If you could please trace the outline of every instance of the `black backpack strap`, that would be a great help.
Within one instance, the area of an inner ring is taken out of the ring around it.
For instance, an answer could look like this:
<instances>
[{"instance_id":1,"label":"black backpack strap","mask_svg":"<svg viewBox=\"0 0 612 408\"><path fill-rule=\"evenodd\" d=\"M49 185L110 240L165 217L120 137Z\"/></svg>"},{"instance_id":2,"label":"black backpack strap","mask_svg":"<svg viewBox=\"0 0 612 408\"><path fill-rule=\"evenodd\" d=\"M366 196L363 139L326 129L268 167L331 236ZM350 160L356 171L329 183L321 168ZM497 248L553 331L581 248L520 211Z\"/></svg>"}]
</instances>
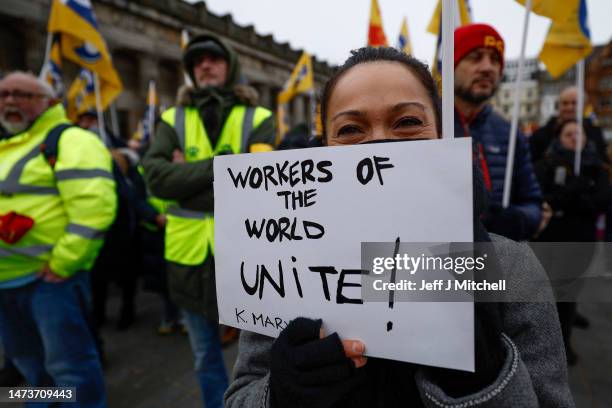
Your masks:
<instances>
[{"instance_id":1,"label":"black backpack strap","mask_svg":"<svg viewBox=\"0 0 612 408\"><path fill-rule=\"evenodd\" d=\"M45 139L41 145L41 151L43 155L51 167L54 168L57 160L59 140L63 132L74 125L64 123L56 126L49 131Z\"/></svg>"}]
</instances>

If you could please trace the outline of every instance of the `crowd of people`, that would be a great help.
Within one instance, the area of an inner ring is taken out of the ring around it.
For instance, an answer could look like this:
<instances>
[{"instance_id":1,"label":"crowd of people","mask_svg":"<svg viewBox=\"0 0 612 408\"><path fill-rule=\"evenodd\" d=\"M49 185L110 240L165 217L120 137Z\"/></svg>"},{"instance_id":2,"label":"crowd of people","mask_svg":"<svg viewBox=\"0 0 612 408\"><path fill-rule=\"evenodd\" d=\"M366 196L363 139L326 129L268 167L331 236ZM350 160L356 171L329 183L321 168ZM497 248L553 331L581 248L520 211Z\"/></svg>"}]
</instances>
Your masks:
<instances>
[{"instance_id":1,"label":"crowd of people","mask_svg":"<svg viewBox=\"0 0 612 408\"><path fill-rule=\"evenodd\" d=\"M570 407L574 405L568 383L567 364L575 364L578 356L571 346L571 326L588 323L571 302L555 303L551 290L549 303L477 303L475 318L476 371L472 373L364 357L367 344L322 332L320 320L295 318L277 339L246 332L240 333L239 354L232 381L224 366L217 310L214 252L213 160L215 156L317 146L331 146L441 138L442 112L437 86L426 64L390 47L354 49L349 59L339 67L321 92L322 136L310 139L306 128L298 128L277 146L273 112L257 104L257 92L244 81L237 53L219 37L210 34L193 37L184 50L182 63L193 85L178 89L176 105L162 113L149 144L128 143L100 125L96 111L83 112L73 125L49 85L32 74L19 71L8 73L0 80L0 331L5 358L2 380L9 381L7 373L19 373L30 386L75 386L80 407L107 407L103 370L104 348L99 329L105 323L109 284L116 281L121 289L121 306L117 329L128 329L134 320L139 278L147 289L158 293L164 309L157 332L163 334L182 329L188 332L203 403L208 407L324 407L399 406ZM561 93L559 113L528 138L518 133L509 206L501 205L511 125L489 105L503 77L505 41L490 24L471 24L455 30L455 137L472 137L474 172L474 242L493 242L499 269L508 277L546 274L531 251L514 241L571 242L596 242L596 220L611 209L609 153L601 130L588 118L579 130L576 115L577 88L567 88ZM574 173L574 155L582 154L580 173ZM586 269L592 253L586 251L582 267Z\"/></svg>"}]
</instances>

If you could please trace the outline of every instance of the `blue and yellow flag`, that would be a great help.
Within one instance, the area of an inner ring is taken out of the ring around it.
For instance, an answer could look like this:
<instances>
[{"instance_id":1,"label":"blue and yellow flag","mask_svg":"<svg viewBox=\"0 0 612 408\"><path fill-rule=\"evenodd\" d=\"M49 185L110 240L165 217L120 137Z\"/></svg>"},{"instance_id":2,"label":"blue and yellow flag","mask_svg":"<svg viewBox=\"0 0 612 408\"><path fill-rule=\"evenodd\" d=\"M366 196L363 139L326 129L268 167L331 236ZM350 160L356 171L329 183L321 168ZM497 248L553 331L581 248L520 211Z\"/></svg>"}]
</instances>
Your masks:
<instances>
[{"instance_id":1,"label":"blue and yellow flag","mask_svg":"<svg viewBox=\"0 0 612 408\"><path fill-rule=\"evenodd\" d=\"M570 17L572 10L571 3L575 3L575 0L554 0L532 0L531 11L539 15L550 18L554 21L564 21ZM516 0L519 4L525 5L526 0Z\"/></svg>"},{"instance_id":2,"label":"blue and yellow flag","mask_svg":"<svg viewBox=\"0 0 612 408\"><path fill-rule=\"evenodd\" d=\"M74 122L77 119L78 115L88 111L96 111L96 102L94 77L93 73L87 69L82 68L77 76L71 85L67 95L67 115L70 120Z\"/></svg>"},{"instance_id":3,"label":"blue and yellow flag","mask_svg":"<svg viewBox=\"0 0 612 408\"><path fill-rule=\"evenodd\" d=\"M576 63L585 58L592 52L592 43L591 43L586 0L572 0L566 2L571 11L566 19L559 21L553 20L539 57L546 67L552 77L557 78L575 65Z\"/></svg>"},{"instance_id":4,"label":"blue and yellow flag","mask_svg":"<svg viewBox=\"0 0 612 408\"><path fill-rule=\"evenodd\" d=\"M51 46L40 77L45 80L50 84L58 98L63 98L65 89L64 89L62 68L60 36L54 34L51 41Z\"/></svg>"},{"instance_id":5,"label":"blue and yellow flag","mask_svg":"<svg viewBox=\"0 0 612 408\"><path fill-rule=\"evenodd\" d=\"M48 26L48 32L61 36L61 52L63 56L90 71L98 75L100 87L101 110L105 108L122 92L122 83L112 64L111 56L99 29L90 1L86 0L53 0Z\"/></svg>"},{"instance_id":6,"label":"blue and yellow flag","mask_svg":"<svg viewBox=\"0 0 612 408\"><path fill-rule=\"evenodd\" d=\"M288 81L284 85L283 89L279 94L277 99L279 104L286 103L298 94L309 92L314 90L314 79L311 56L308 53L304 52L298 61Z\"/></svg>"},{"instance_id":7,"label":"blue and yellow flag","mask_svg":"<svg viewBox=\"0 0 612 408\"><path fill-rule=\"evenodd\" d=\"M398 39L398 43L397 48L405 53L405 54L410 55L412 54L412 46L409 34L407 23L407 19L408 18L404 17Z\"/></svg>"},{"instance_id":8,"label":"blue and yellow flag","mask_svg":"<svg viewBox=\"0 0 612 408\"><path fill-rule=\"evenodd\" d=\"M441 50L442 34L441 29L442 1L439 0L428 26L427 31L433 34L437 35L437 40L434 58L434 62L432 65L432 75L437 82L440 84L442 68L442 61ZM471 8L470 7L469 0L457 0L457 15L454 16L455 28L469 24L472 22Z\"/></svg>"}]
</instances>

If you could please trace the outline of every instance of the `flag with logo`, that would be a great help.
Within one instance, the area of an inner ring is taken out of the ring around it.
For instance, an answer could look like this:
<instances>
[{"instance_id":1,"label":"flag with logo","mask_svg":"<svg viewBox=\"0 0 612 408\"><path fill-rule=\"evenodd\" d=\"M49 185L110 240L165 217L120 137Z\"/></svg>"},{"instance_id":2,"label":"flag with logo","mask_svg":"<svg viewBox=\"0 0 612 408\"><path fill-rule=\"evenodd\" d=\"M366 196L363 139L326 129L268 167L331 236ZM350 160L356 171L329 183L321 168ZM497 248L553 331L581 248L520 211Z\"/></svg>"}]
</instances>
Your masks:
<instances>
[{"instance_id":1,"label":"flag with logo","mask_svg":"<svg viewBox=\"0 0 612 408\"><path fill-rule=\"evenodd\" d=\"M297 95L306 93L313 97L314 93L314 76L311 55L304 51L292 72L291 76L285 83L282 90L277 97L277 144L289 130L289 119L287 109L287 103Z\"/></svg>"},{"instance_id":2,"label":"flag with logo","mask_svg":"<svg viewBox=\"0 0 612 408\"><path fill-rule=\"evenodd\" d=\"M565 2L570 9L569 16L563 20L553 20L542 49L539 55L539 59L543 62L551 76L556 79L581 60L585 58L591 53L593 48L591 42L586 0L572 0Z\"/></svg>"},{"instance_id":3,"label":"flag with logo","mask_svg":"<svg viewBox=\"0 0 612 408\"><path fill-rule=\"evenodd\" d=\"M368 30L368 46L378 47L383 46L387 46L388 44L383 28L381 15L379 7L377 0L371 0L370 18Z\"/></svg>"},{"instance_id":4,"label":"flag with logo","mask_svg":"<svg viewBox=\"0 0 612 408\"><path fill-rule=\"evenodd\" d=\"M407 19L408 18L404 17L399 35L398 40L397 48L405 53L405 54L410 55L412 54L412 46L409 35L407 23Z\"/></svg>"},{"instance_id":5,"label":"flag with logo","mask_svg":"<svg viewBox=\"0 0 612 408\"><path fill-rule=\"evenodd\" d=\"M306 52L304 52L298 61L288 81L284 85L283 89L279 94L277 99L279 104L289 102L295 95L312 91L314 88L314 79L311 56Z\"/></svg>"},{"instance_id":6,"label":"flag with logo","mask_svg":"<svg viewBox=\"0 0 612 408\"><path fill-rule=\"evenodd\" d=\"M434 58L434 62L432 65L432 75L438 84L441 80L442 64L441 46L442 40L441 24L442 6L442 1L438 0L436 7L428 25L427 31L438 36L437 37L436 48ZM470 24L472 20L471 10L469 0L457 0L458 4L456 9L457 13L454 17L455 28L465 25Z\"/></svg>"},{"instance_id":7,"label":"flag with logo","mask_svg":"<svg viewBox=\"0 0 612 408\"><path fill-rule=\"evenodd\" d=\"M61 55L97 75L99 79L100 91L101 109L105 109L122 91L122 82L113 66L111 56L107 48L105 41L100 32L90 0L53 0L48 25L48 32L61 37Z\"/></svg>"},{"instance_id":8,"label":"flag with logo","mask_svg":"<svg viewBox=\"0 0 612 408\"><path fill-rule=\"evenodd\" d=\"M71 85L67 95L67 115L70 120L74 122L80 114L90 111L96 111L96 102L94 78L93 74L89 69L82 68L77 76Z\"/></svg>"}]
</instances>

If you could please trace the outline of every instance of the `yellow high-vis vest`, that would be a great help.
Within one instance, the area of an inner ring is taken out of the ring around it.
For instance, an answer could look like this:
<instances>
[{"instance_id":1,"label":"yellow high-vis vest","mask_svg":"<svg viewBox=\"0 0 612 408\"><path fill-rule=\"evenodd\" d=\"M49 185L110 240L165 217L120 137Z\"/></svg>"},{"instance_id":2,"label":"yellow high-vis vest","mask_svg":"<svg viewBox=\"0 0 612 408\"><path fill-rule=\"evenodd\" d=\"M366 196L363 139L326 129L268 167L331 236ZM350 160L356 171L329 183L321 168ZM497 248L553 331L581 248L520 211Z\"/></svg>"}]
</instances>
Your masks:
<instances>
[{"instance_id":1,"label":"yellow high-vis vest","mask_svg":"<svg viewBox=\"0 0 612 408\"><path fill-rule=\"evenodd\" d=\"M220 136L214 148L211 144L197 108L193 107L174 107L162 113L162 120L174 128L177 134L186 161L191 162L210 159L219 154L230 151L235 154L268 150L272 150L271 146L263 144L254 144L249 146L249 136L252 130L258 126L271 115L270 111L261 107L247 107L243 105L237 105L231 111L223 126ZM185 265L198 265L203 263L210 254L214 255L214 223L213 212L205 213L181 208L177 205L168 208L165 235L165 260Z\"/></svg>"},{"instance_id":2,"label":"yellow high-vis vest","mask_svg":"<svg viewBox=\"0 0 612 408\"><path fill-rule=\"evenodd\" d=\"M0 283L24 277L40 271L43 265L48 262L52 270L60 276L67 277L80 270L87 270L91 268L103 243L104 233L113 222L116 210L116 194L110 153L94 133L75 127L66 129L59 140L57 160L53 169L42 153L41 146L49 131L60 124L67 123L64 108L58 104L48 109L26 131L8 138L0 139L0 216L13 211L34 220L34 226L14 245L0 240Z\"/></svg>"}]
</instances>

